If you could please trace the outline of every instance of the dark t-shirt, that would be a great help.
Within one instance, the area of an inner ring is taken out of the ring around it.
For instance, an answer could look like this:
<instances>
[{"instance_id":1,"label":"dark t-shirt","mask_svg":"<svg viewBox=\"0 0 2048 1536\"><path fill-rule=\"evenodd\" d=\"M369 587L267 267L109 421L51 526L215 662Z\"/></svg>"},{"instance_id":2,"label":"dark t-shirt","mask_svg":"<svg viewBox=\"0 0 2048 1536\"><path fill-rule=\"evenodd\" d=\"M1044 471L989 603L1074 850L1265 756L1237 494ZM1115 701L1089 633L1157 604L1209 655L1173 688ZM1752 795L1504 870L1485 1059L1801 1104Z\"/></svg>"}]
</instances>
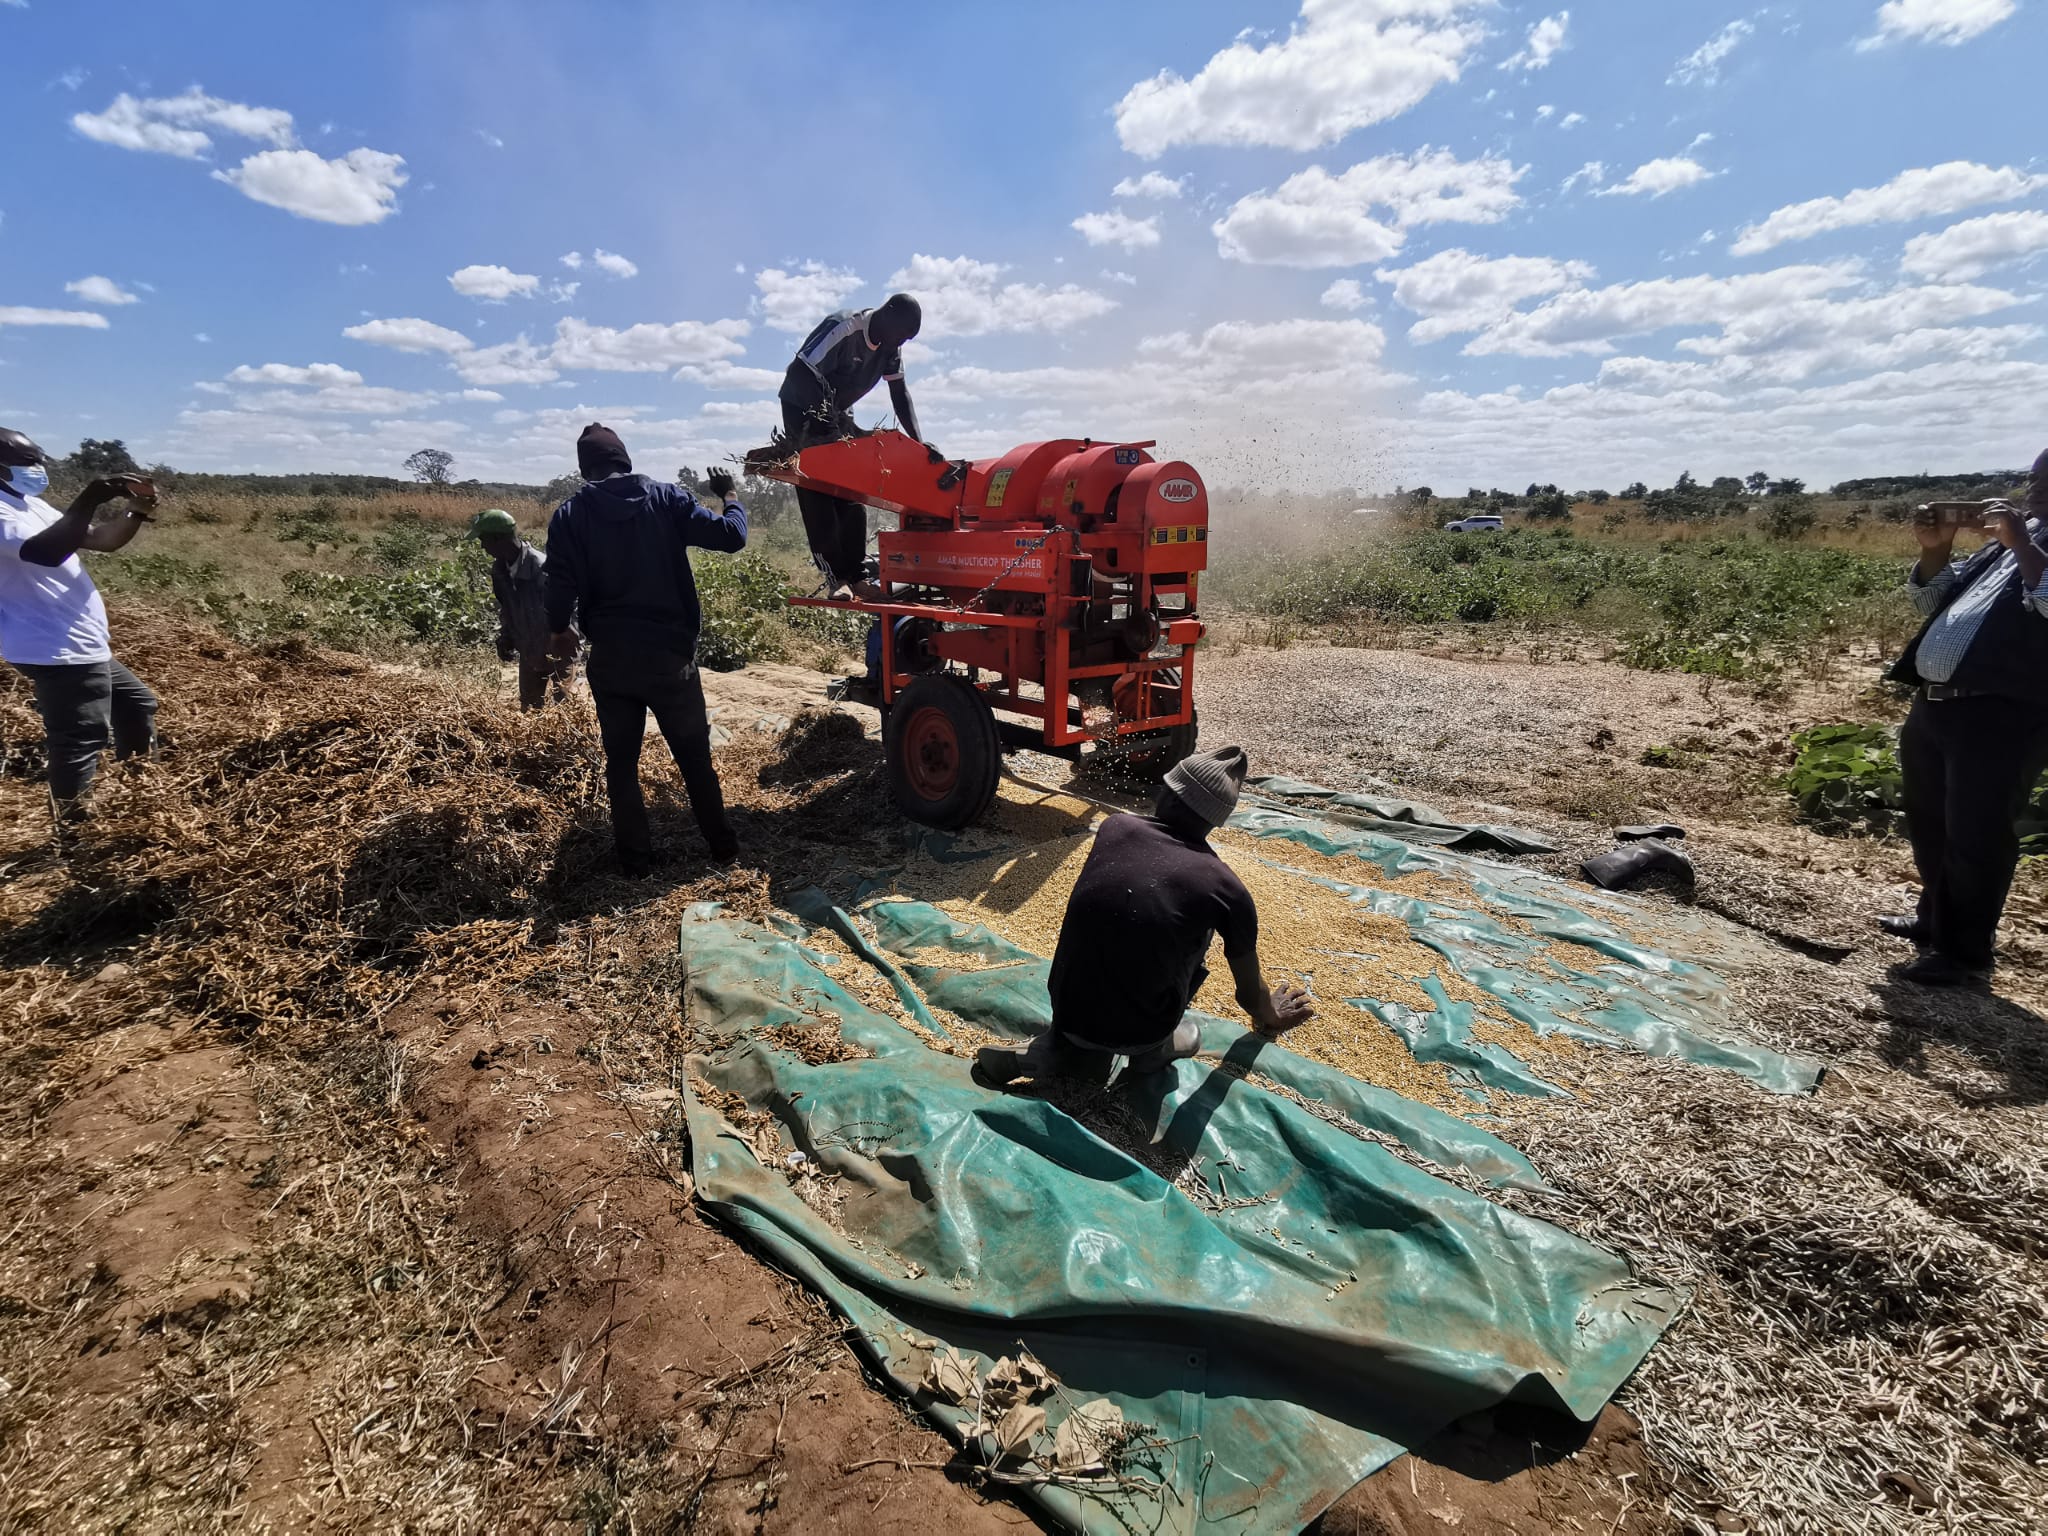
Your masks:
<instances>
[{"instance_id":1,"label":"dark t-shirt","mask_svg":"<svg viewBox=\"0 0 2048 1536\"><path fill-rule=\"evenodd\" d=\"M844 412L865 396L878 381L901 379L904 370L898 346L870 347L865 329L872 310L838 312L826 318L806 337L787 373L779 396L783 403L806 411L823 403L832 412Z\"/></svg>"},{"instance_id":2,"label":"dark t-shirt","mask_svg":"<svg viewBox=\"0 0 2048 1536\"><path fill-rule=\"evenodd\" d=\"M1115 815L1103 823L1071 895L1050 973L1054 1027L1094 1044L1121 1050L1154 1045L1172 1033L1206 977L1205 958L1213 935L1221 934L1226 956L1243 956L1257 945L1257 912L1248 890L1205 839L1186 839L1152 816Z\"/></svg>"}]
</instances>

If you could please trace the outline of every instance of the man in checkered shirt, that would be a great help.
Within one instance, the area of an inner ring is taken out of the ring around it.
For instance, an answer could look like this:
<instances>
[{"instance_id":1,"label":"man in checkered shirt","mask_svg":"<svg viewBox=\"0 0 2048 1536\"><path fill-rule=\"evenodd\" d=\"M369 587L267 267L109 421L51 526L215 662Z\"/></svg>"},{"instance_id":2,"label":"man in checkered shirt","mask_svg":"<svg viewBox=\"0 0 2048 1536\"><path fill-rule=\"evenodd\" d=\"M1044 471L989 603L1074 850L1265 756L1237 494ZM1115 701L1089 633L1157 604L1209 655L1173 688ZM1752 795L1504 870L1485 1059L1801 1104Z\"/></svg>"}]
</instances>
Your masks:
<instances>
[{"instance_id":1,"label":"man in checkered shirt","mask_svg":"<svg viewBox=\"0 0 2048 1536\"><path fill-rule=\"evenodd\" d=\"M1911 596L1927 622L1888 675L1918 689L1900 740L1906 819L1923 890L1916 914L1880 919L1885 931L1917 943L1923 953L1897 975L1932 986L1982 985L1993 968L1996 931L2019 856L2017 822L2048 761L2048 590L2048 451L2036 459L2021 503L1989 503L1983 525L1992 540L1966 559L1953 558L1957 529L1937 523L1915 524L1921 555L1909 577Z\"/></svg>"}]
</instances>

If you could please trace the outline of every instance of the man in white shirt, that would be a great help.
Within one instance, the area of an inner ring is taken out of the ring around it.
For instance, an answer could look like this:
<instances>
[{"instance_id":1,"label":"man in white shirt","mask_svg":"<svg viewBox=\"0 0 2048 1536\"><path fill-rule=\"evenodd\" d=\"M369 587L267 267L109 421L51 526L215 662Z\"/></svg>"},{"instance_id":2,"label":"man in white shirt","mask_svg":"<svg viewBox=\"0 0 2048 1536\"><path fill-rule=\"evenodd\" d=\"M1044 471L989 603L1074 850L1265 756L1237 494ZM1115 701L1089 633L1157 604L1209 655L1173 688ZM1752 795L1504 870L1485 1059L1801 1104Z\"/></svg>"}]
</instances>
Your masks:
<instances>
[{"instance_id":1,"label":"man in white shirt","mask_svg":"<svg viewBox=\"0 0 2048 1536\"><path fill-rule=\"evenodd\" d=\"M154 740L155 695L112 655L105 605L78 557L79 550L112 551L127 545L147 518L146 507L155 497L147 481L124 475L93 480L63 513L40 498L48 485L47 454L23 433L0 428L0 656L31 680L46 732L49 788L60 824L80 816L102 752L110 745L121 758L149 750ZM123 496L132 499L123 516L95 525L94 513Z\"/></svg>"},{"instance_id":2,"label":"man in white shirt","mask_svg":"<svg viewBox=\"0 0 2048 1536\"><path fill-rule=\"evenodd\" d=\"M1995 964L1996 934L2021 850L2017 825L2048 762L2048 451L2038 456L2019 506L2003 500L1983 504L1980 527L1991 540L1963 560L1953 556L1959 529L1939 519L1915 524L1920 556L1908 579L1912 599L1927 621L1887 676L1915 687L1918 695L1901 730L1899 752L1907 827L1923 889L1916 912L1880 919L1884 931L1918 944L1922 955L1896 971L1900 978L1934 986L1980 986Z\"/></svg>"}]
</instances>

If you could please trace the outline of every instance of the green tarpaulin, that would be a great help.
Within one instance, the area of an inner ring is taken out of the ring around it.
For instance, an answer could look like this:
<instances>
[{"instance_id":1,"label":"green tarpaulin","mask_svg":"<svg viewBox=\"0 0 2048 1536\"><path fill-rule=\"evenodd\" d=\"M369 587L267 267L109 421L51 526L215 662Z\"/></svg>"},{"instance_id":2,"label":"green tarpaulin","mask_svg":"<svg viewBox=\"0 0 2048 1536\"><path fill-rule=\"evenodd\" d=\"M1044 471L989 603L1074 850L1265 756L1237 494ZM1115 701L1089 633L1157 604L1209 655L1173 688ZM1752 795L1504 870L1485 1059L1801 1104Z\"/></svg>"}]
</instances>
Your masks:
<instances>
[{"instance_id":1,"label":"green tarpaulin","mask_svg":"<svg viewBox=\"0 0 2048 1536\"><path fill-rule=\"evenodd\" d=\"M958 1349L985 1379L996 1360L1028 1351L1058 1378L1037 1429L999 1469L1056 1521L1084 1531L1293 1531L1374 1470L1467 1413L1512 1399L1591 1418L1669 1325L1681 1299L1638 1283L1619 1258L1487 1199L1488 1187L1543 1187L1540 1169L1483 1128L1335 1071L1219 1019L1203 1018L1203 1056L1143 1082L1006 1094L977 1086L947 1024L1021 1041L1047 1027L1046 960L924 902L883 895L848 913L812 892L767 928L698 907L681 930L695 1040L687 1108L699 1195L852 1319L868 1357L978 1464L997 1465L996 1438L975 1407L920 1388L935 1355ZM1620 901L1543 876L1406 842L1301 795L1250 798L1233 824L1270 842L1272 863L1407 923L1413 935L1532 1028L1733 1070L1781 1093L1812 1086L1814 1069L1744 1041L1730 1025L1726 984L1629 937ZM1474 1012L1428 976L1429 1013L1368 997L1345 1000L1478 1088L1532 1095L1561 1091L1470 1028ZM1138 1427L1105 1476L1061 1472L1055 1452L1063 1420L1101 1399ZM830 930L899 998L909 1026L867 1007L833 975L817 931ZM1471 907L1400 895L1385 884L1423 868L1474 890ZM1355 881L1289 866L1289 843L1357 862ZM1570 940L1602 957L1578 968L1543 959L1546 939Z\"/></svg>"}]
</instances>

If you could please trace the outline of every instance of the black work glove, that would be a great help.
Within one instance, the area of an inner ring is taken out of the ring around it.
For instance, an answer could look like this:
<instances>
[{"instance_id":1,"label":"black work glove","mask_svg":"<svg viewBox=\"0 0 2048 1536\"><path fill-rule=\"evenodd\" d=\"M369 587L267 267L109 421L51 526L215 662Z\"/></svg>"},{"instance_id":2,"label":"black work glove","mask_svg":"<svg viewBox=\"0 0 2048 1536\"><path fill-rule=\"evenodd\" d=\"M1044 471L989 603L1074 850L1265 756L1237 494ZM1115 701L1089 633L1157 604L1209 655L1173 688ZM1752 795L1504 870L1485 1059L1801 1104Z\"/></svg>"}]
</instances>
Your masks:
<instances>
[{"instance_id":1,"label":"black work glove","mask_svg":"<svg viewBox=\"0 0 2048 1536\"><path fill-rule=\"evenodd\" d=\"M707 469L704 479L705 486L713 496L722 502L732 496L736 485L735 477L728 471L721 468L713 467Z\"/></svg>"}]
</instances>

